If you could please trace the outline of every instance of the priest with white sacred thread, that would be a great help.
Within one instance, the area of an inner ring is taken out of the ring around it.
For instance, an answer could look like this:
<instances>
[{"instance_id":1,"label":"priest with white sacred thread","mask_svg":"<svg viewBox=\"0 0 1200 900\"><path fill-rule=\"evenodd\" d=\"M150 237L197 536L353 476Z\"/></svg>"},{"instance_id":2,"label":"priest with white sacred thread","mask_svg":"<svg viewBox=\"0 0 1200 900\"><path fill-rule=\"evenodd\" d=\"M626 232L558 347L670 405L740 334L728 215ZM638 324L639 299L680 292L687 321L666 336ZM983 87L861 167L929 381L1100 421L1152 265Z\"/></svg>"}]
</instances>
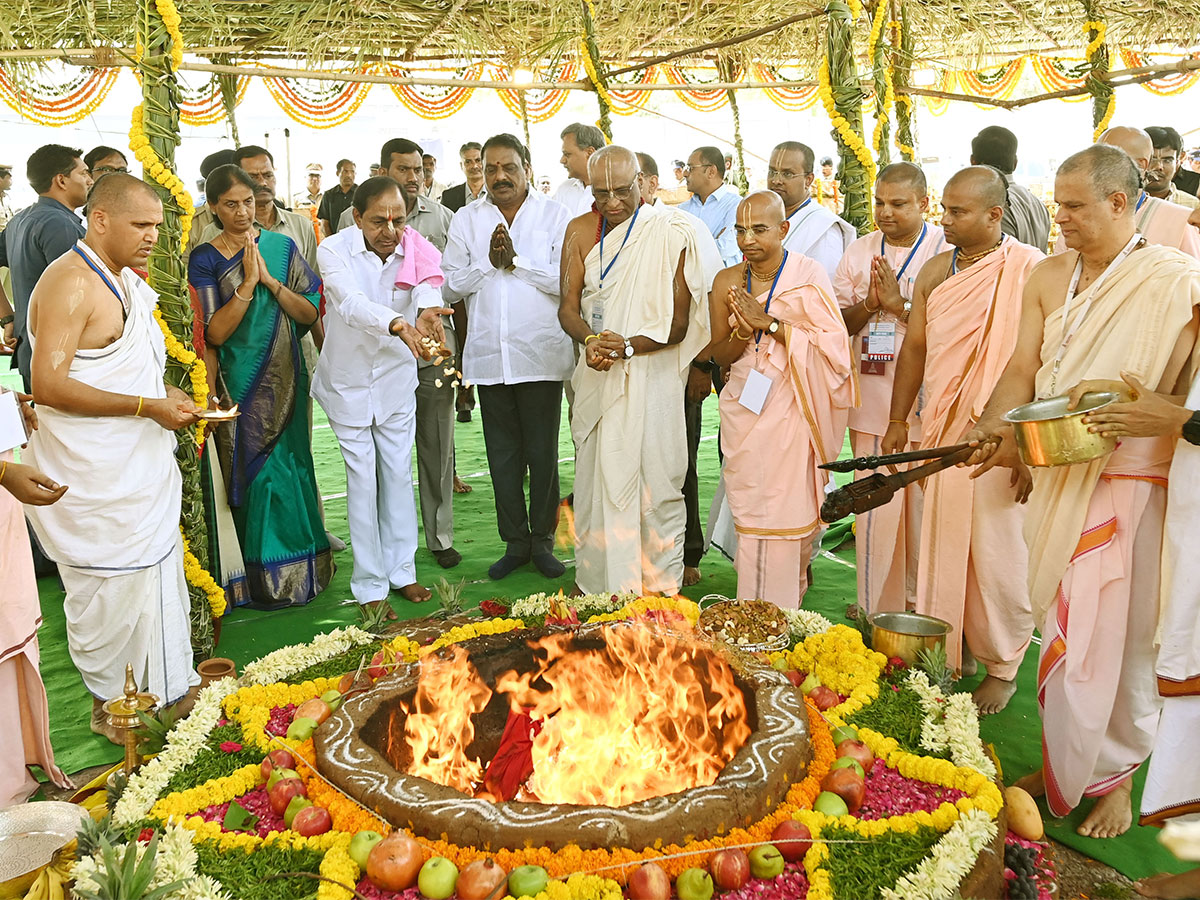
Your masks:
<instances>
[{"instance_id":1,"label":"priest with white sacred thread","mask_svg":"<svg viewBox=\"0 0 1200 900\"><path fill-rule=\"evenodd\" d=\"M182 390L164 385L166 346L153 312L159 297L132 269L145 267L163 219L162 205L152 187L132 176L115 172L98 180L88 201L88 228L85 237L44 271L31 297L28 330L33 347L32 378L40 426L30 439L25 461L72 489L54 505L28 508L33 527L49 558L56 562L67 594L64 603L69 651L93 700L91 729L120 744L124 736L108 728L101 704L123 693L126 663L131 663L140 688L156 694L164 706L192 700L200 680L192 665L188 596L180 530L181 478L174 456L177 429L195 423L199 409Z\"/></svg>"},{"instance_id":2,"label":"priest with white sacred thread","mask_svg":"<svg viewBox=\"0 0 1200 900\"><path fill-rule=\"evenodd\" d=\"M850 224L812 198L811 189L814 178L814 152L807 145L794 141L784 141L771 150L768 172L768 187L780 197L784 204L786 220L789 224L784 247L787 252L806 256L818 262L832 281L841 258L851 243L857 239L857 233Z\"/></svg>"},{"instance_id":3,"label":"priest with white sacred thread","mask_svg":"<svg viewBox=\"0 0 1200 900\"><path fill-rule=\"evenodd\" d=\"M682 490L688 462L683 395L691 362L710 339L710 322L704 274L693 224L677 211L644 203L639 190L637 157L625 147L609 146L596 151L588 162L596 209L571 220L563 243L561 325L583 351L572 380L575 396L571 429L576 449L575 511L576 547L575 593L621 592L676 594L682 583L686 513Z\"/></svg>"}]
</instances>

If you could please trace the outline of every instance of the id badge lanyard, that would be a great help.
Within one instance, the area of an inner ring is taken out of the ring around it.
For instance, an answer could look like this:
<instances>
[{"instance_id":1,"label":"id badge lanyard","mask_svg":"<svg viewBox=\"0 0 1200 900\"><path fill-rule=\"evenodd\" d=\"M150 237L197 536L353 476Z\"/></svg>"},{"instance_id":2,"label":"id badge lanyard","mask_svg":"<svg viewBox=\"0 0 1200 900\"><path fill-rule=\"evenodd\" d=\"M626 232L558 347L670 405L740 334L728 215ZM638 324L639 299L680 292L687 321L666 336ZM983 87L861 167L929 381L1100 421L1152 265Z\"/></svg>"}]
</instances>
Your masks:
<instances>
[{"instance_id":1,"label":"id badge lanyard","mask_svg":"<svg viewBox=\"0 0 1200 900\"><path fill-rule=\"evenodd\" d=\"M607 230L607 220L603 219L599 245L600 266L598 295L602 293L604 279L615 264L629 237L640 213L641 205L639 205L631 219L620 246L606 267L604 263L604 240ZM591 312L591 329L593 333L600 333L603 329L603 313L597 309L598 303L594 302Z\"/></svg>"},{"instance_id":2,"label":"id badge lanyard","mask_svg":"<svg viewBox=\"0 0 1200 900\"><path fill-rule=\"evenodd\" d=\"M911 263L926 236L927 230L927 223L923 223L921 233L900 268L896 274L896 279L899 286L907 269ZM880 257L885 257L886 238L881 233ZM906 301L912 297L905 297Z\"/></svg>"},{"instance_id":3,"label":"id badge lanyard","mask_svg":"<svg viewBox=\"0 0 1200 900\"><path fill-rule=\"evenodd\" d=\"M764 313L769 313L770 304L779 279L786 264L788 255L788 251L784 250L783 257L780 266L775 275L768 293L767 299L764 305ZM755 331L755 352L758 353L760 342L764 332L760 329ZM751 292L751 274L749 266L747 264L746 280L746 290L749 295Z\"/></svg>"}]
</instances>

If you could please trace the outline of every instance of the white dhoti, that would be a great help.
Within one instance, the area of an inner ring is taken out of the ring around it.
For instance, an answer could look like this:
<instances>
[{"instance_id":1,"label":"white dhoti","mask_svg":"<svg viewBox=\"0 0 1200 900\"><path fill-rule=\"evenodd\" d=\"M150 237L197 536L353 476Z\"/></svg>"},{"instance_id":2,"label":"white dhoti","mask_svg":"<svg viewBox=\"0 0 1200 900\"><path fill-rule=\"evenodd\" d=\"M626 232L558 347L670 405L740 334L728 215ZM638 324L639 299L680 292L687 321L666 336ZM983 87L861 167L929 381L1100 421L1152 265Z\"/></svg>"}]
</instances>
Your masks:
<instances>
[{"instance_id":1,"label":"white dhoti","mask_svg":"<svg viewBox=\"0 0 1200 900\"><path fill-rule=\"evenodd\" d=\"M189 597L183 570L182 539L176 534L175 545L159 563L130 571L77 568L60 564L59 571L67 594L64 602L69 650L86 686L96 699L106 700L123 695L126 663L133 664L135 678L166 705L180 700L200 679L192 667L190 643Z\"/></svg>"},{"instance_id":2,"label":"white dhoti","mask_svg":"<svg viewBox=\"0 0 1200 900\"><path fill-rule=\"evenodd\" d=\"M348 521L354 561L350 593L359 604L385 600L391 588L400 588L416 582L415 555L417 548L417 522L411 471L416 419L415 399L411 398L402 408L381 422L363 426L339 424L331 419L330 424L338 440L346 468Z\"/></svg>"},{"instance_id":3,"label":"white dhoti","mask_svg":"<svg viewBox=\"0 0 1200 900\"><path fill-rule=\"evenodd\" d=\"M131 662L140 685L168 704L180 699L200 680L192 667L188 594L184 576L180 530L181 478L174 456L176 436L144 416L80 416L39 404L39 425L26 450L26 461L69 489L54 505L26 509L47 556L58 564L67 595L65 605L70 652L90 693L104 701L123 694L125 666ZM102 349L79 349L70 363L69 377L78 382L109 392L155 399L164 397L165 342L152 314L158 297L141 278L127 268L119 280L129 311L121 337Z\"/></svg>"}]
</instances>

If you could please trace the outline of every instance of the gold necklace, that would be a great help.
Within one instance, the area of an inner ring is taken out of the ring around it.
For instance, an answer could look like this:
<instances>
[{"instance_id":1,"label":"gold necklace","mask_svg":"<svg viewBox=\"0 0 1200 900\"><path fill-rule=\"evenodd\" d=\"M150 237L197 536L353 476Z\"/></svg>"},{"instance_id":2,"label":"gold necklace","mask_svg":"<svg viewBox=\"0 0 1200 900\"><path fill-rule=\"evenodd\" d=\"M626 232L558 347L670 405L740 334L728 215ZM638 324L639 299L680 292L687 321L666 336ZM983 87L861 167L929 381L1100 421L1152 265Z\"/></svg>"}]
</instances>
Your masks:
<instances>
[{"instance_id":1,"label":"gold necklace","mask_svg":"<svg viewBox=\"0 0 1200 900\"><path fill-rule=\"evenodd\" d=\"M960 249L957 259L957 263L968 263L976 261L997 250L1003 242L1004 239L1003 234L998 242L991 247L979 253L970 255L962 254Z\"/></svg>"},{"instance_id":2,"label":"gold necklace","mask_svg":"<svg viewBox=\"0 0 1200 900\"><path fill-rule=\"evenodd\" d=\"M898 247L908 248L913 246L921 232L917 231L906 241L898 240L885 236L886 243Z\"/></svg>"},{"instance_id":3,"label":"gold necklace","mask_svg":"<svg viewBox=\"0 0 1200 900\"><path fill-rule=\"evenodd\" d=\"M747 261L747 266L752 274L761 281L773 281L781 269L783 264L782 258L779 266L774 271L769 274L763 275L754 270Z\"/></svg>"}]
</instances>

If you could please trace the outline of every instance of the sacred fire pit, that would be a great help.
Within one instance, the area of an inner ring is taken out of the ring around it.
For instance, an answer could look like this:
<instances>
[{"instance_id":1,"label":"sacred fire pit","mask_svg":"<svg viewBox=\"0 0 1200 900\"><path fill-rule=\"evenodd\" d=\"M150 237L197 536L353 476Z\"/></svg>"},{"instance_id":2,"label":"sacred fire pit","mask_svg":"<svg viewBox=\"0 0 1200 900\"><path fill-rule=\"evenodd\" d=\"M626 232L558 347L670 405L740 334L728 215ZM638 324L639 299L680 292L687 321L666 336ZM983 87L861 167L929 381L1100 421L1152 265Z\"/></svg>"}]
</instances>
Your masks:
<instances>
[{"instance_id":1,"label":"sacred fire pit","mask_svg":"<svg viewBox=\"0 0 1200 900\"><path fill-rule=\"evenodd\" d=\"M708 838L763 818L805 774L810 755L806 714L800 693L778 672L745 655L687 636L639 624L545 628L480 637L443 649L380 680L372 689L349 700L313 734L318 768L325 777L391 823L435 840L449 834L456 844L491 850L530 846L635 849Z\"/></svg>"}]
</instances>

